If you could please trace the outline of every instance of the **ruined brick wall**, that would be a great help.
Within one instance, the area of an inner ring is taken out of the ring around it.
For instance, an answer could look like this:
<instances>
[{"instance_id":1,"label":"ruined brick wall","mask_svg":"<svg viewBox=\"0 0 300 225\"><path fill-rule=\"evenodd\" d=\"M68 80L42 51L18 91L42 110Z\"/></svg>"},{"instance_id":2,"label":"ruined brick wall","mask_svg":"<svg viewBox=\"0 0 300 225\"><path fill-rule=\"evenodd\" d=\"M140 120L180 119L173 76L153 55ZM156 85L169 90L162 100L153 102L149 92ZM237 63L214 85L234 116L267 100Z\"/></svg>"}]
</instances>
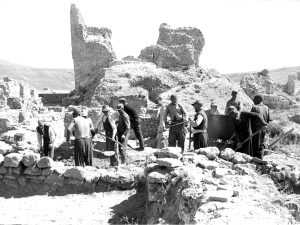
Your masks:
<instances>
[{"instance_id":1,"label":"ruined brick wall","mask_svg":"<svg viewBox=\"0 0 300 225\"><path fill-rule=\"evenodd\" d=\"M275 95L270 95L267 94L263 95L263 103L269 107L269 108L274 109L288 109L293 108L293 102L283 97Z\"/></svg>"}]
</instances>

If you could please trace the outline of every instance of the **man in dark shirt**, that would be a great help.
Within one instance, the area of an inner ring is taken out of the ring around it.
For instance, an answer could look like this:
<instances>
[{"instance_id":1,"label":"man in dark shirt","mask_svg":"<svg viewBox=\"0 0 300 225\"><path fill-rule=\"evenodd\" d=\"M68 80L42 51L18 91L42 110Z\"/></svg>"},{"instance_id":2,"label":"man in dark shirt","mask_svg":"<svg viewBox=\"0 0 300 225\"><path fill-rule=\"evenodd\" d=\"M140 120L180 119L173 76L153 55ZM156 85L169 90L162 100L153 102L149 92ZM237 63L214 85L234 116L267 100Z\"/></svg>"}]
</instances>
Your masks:
<instances>
[{"instance_id":1,"label":"man in dark shirt","mask_svg":"<svg viewBox=\"0 0 300 225\"><path fill-rule=\"evenodd\" d=\"M231 94L232 96L232 98L231 99L227 101L225 111L225 115L229 115L228 107L229 108L230 106L234 106L240 113L242 110L242 105L240 101L238 100L237 99L238 92L234 90L233 90Z\"/></svg>"},{"instance_id":2,"label":"man in dark shirt","mask_svg":"<svg viewBox=\"0 0 300 225\"><path fill-rule=\"evenodd\" d=\"M119 145L119 150L121 159L121 163L126 163L126 149L128 140L130 133L130 119L128 114L124 111L124 107L123 104L118 104L116 110L117 110L119 114L119 118L117 128L117 133L118 141L123 145Z\"/></svg>"},{"instance_id":3,"label":"man in dark shirt","mask_svg":"<svg viewBox=\"0 0 300 225\"><path fill-rule=\"evenodd\" d=\"M262 101L263 99L262 95L258 95L260 94L256 95L255 94L253 101L255 105L252 107L251 112L257 113L260 114L266 123L269 123L271 119L270 120L270 115L268 106L264 105ZM262 157L261 156L260 152L263 150L264 146L265 137L266 131L266 126L265 126L260 130L259 134L254 136L253 138L253 142L254 156L258 158ZM255 124L252 124L252 131L254 132L258 131L259 128L260 127Z\"/></svg>"},{"instance_id":4,"label":"man in dark shirt","mask_svg":"<svg viewBox=\"0 0 300 225\"><path fill-rule=\"evenodd\" d=\"M257 113L249 112L244 111L240 112L233 106L230 106L228 109L229 115L233 120L235 130L236 138L238 142L237 147L239 152L245 153L251 156L254 156L254 152L252 142L252 138L248 141L242 145L242 142L252 135L252 129L251 124L256 124L257 129L262 129L266 124L266 123L262 117Z\"/></svg>"},{"instance_id":5,"label":"man in dark shirt","mask_svg":"<svg viewBox=\"0 0 300 225\"><path fill-rule=\"evenodd\" d=\"M196 113L194 118L195 119L189 118L190 123L193 128L194 138L194 149L204 148L208 146L208 142L207 127L208 121L206 113L204 112L202 108L203 104L196 100L195 103L192 104L194 108Z\"/></svg>"},{"instance_id":6,"label":"man in dark shirt","mask_svg":"<svg viewBox=\"0 0 300 225\"><path fill-rule=\"evenodd\" d=\"M126 99L124 98L120 98L119 100L120 104L123 104L124 108L124 110L128 115L130 118L131 129L133 129L136 137L138 139L140 147L139 146L138 150L144 150L144 142L142 133L141 129L140 120L139 116L136 110L131 106L126 103Z\"/></svg>"}]
</instances>

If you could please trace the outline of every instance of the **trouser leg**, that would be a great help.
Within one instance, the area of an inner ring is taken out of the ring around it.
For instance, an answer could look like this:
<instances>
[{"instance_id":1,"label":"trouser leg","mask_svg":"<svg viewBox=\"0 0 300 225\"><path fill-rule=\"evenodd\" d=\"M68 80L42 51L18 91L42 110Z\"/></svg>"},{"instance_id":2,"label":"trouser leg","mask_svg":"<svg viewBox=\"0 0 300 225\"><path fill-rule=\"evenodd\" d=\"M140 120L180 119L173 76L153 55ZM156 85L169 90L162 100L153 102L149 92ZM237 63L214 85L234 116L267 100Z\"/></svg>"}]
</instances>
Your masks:
<instances>
[{"instance_id":1,"label":"trouser leg","mask_svg":"<svg viewBox=\"0 0 300 225\"><path fill-rule=\"evenodd\" d=\"M126 149L128 141L128 139L130 134L128 131L128 133L123 140L122 137L123 134L121 133L118 134L118 138L119 142L123 145L119 145L119 150L121 161L121 163L126 163Z\"/></svg>"},{"instance_id":2,"label":"trouser leg","mask_svg":"<svg viewBox=\"0 0 300 225\"><path fill-rule=\"evenodd\" d=\"M92 150L92 140L90 139L83 139L83 144L84 158L84 162L86 166L92 166L93 157Z\"/></svg>"},{"instance_id":3,"label":"trouser leg","mask_svg":"<svg viewBox=\"0 0 300 225\"><path fill-rule=\"evenodd\" d=\"M172 147L176 147L176 126L172 127L170 127L168 141L168 146Z\"/></svg>"},{"instance_id":4,"label":"trouser leg","mask_svg":"<svg viewBox=\"0 0 300 225\"><path fill-rule=\"evenodd\" d=\"M200 148L204 148L208 146L208 134L205 132L201 133L199 133L199 146Z\"/></svg>"},{"instance_id":5,"label":"trouser leg","mask_svg":"<svg viewBox=\"0 0 300 225\"><path fill-rule=\"evenodd\" d=\"M75 139L74 152L75 166L84 166L84 155L83 148L84 148L83 144L83 140L79 139Z\"/></svg>"},{"instance_id":6,"label":"trouser leg","mask_svg":"<svg viewBox=\"0 0 300 225\"><path fill-rule=\"evenodd\" d=\"M106 139L106 151L115 151L115 142L114 142L111 140L107 138ZM113 166L115 165L117 161L116 158L116 154L112 156L110 156L110 165ZM112 132L107 132L104 134L108 137L112 138Z\"/></svg>"},{"instance_id":7,"label":"trouser leg","mask_svg":"<svg viewBox=\"0 0 300 225\"><path fill-rule=\"evenodd\" d=\"M194 147L194 151L195 150L200 148L200 136L199 138L200 134L201 133L194 133L193 137L194 145L193 143Z\"/></svg>"},{"instance_id":8,"label":"trouser leg","mask_svg":"<svg viewBox=\"0 0 300 225\"><path fill-rule=\"evenodd\" d=\"M183 153L184 149L184 143L185 145L184 141L185 143L186 130L184 126L180 125L178 126L176 126L176 130L178 142L178 146L181 147Z\"/></svg>"},{"instance_id":9,"label":"trouser leg","mask_svg":"<svg viewBox=\"0 0 300 225\"><path fill-rule=\"evenodd\" d=\"M133 125L132 127L134 131L135 135L139 142L141 148L144 148L144 141L141 129L140 122L138 121L133 121L132 124L133 122L132 126Z\"/></svg>"}]
</instances>

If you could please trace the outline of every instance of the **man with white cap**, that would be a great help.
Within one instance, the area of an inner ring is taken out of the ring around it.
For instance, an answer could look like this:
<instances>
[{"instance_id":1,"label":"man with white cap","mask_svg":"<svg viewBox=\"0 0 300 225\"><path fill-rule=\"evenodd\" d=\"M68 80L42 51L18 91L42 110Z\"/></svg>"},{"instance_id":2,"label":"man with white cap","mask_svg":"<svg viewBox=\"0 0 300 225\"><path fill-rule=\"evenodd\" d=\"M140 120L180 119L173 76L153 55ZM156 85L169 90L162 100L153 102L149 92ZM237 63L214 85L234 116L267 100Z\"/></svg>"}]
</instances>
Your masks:
<instances>
[{"instance_id":1,"label":"man with white cap","mask_svg":"<svg viewBox=\"0 0 300 225\"><path fill-rule=\"evenodd\" d=\"M102 108L102 112L103 114L97 122L97 125L96 125L99 131L100 131L104 130L106 138L106 151L115 151L115 142L111 141L114 140L115 140L117 131L116 122L110 113L110 110L108 105L104 105ZM116 159L116 155L112 155L114 156L110 156L110 165L112 166L116 166L118 161L118 159Z\"/></svg>"},{"instance_id":2,"label":"man with white cap","mask_svg":"<svg viewBox=\"0 0 300 225\"><path fill-rule=\"evenodd\" d=\"M130 132L130 120L129 116L124 110L124 105L120 103L120 104L117 105L116 110L117 110L119 114L119 118L117 128L117 133L118 141L123 145L119 145L119 150L121 159L121 163L126 163L126 151L127 143L129 138Z\"/></svg>"},{"instance_id":3,"label":"man with white cap","mask_svg":"<svg viewBox=\"0 0 300 225\"><path fill-rule=\"evenodd\" d=\"M40 152L41 156L47 156L53 159L54 157L54 143L56 136L56 134L52 126L50 126L50 124L43 119L39 119L38 122L38 126L36 127L37 133L37 137L39 146L41 150Z\"/></svg>"},{"instance_id":4,"label":"man with white cap","mask_svg":"<svg viewBox=\"0 0 300 225\"><path fill-rule=\"evenodd\" d=\"M203 148L208 146L208 138L207 129L208 121L206 113L202 110L203 104L198 100L197 100L192 104L194 108L196 113L194 119L190 118L189 119L190 124L193 128L194 138L194 149L196 149Z\"/></svg>"}]
</instances>

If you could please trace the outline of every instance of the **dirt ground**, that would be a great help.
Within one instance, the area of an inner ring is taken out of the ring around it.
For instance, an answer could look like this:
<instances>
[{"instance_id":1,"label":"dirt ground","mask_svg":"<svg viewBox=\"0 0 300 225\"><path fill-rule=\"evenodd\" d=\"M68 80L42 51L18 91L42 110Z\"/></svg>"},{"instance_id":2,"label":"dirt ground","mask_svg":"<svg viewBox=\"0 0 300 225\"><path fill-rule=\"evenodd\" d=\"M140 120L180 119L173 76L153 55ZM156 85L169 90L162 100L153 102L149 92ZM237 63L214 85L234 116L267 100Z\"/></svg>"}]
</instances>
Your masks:
<instances>
[{"instance_id":1,"label":"dirt ground","mask_svg":"<svg viewBox=\"0 0 300 225\"><path fill-rule=\"evenodd\" d=\"M142 213L145 208L140 205L145 203L141 199L144 195L133 191L113 191L111 192L87 194L74 194L62 196L44 196L40 195L20 198L0 198L0 224L106 224L110 223L117 224L123 224L134 223L142 221L143 217Z\"/></svg>"}]
</instances>

